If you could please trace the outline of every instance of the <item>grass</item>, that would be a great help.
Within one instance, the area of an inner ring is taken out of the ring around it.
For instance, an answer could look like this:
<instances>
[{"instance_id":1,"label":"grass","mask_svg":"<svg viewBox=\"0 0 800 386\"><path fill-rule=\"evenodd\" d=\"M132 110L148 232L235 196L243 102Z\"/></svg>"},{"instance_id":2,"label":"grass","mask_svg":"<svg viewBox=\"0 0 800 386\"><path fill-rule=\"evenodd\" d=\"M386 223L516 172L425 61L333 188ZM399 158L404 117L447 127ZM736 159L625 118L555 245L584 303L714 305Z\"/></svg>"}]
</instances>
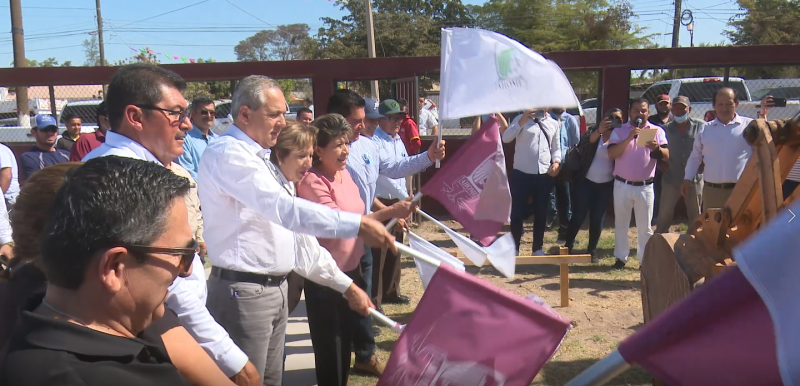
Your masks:
<instances>
[{"instance_id":1,"label":"grass","mask_svg":"<svg viewBox=\"0 0 800 386\"><path fill-rule=\"evenodd\" d=\"M469 270L474 274L498 286L521 296L534 293L543 299L561 314L571 320L574 326L555 355L534 380L532 385L562 385L615 349L618 344L642 325L642 314L639 267L636 256L637 230L632 227L629 233L630 252L627 266L622 270L609 269L614 262L613 250L615 242L613 224L606 223L598 244L598 256L601 260L599 264L577 265L570 268L570 307L559 308L560 300L558 266L519 266L513 279L503 277L491 267ZM408 321L423 293L418 274L411 259L404 258L401 286L405 295L413 299L410 305L383 305L387 315L401 323ZM449 238L430 222L424 222L414 231L448 252L458 251ZM633 367L611 381L608 385L649 385L652 380L651 375L639 367ZM398 335L388 328L382 327L382 334L376 338L378 355L384 362L388 360L391 350ZM351 374L350 386L371 386L377 384L377 377ZM549 229L545 236L545 250L551 253L559 253L556 243L556 232ZM576 238L575 253L583 253L588 243L588 233L584 228ZM522 245L522 254L531 253L531 224L526 224ZM682 233L687 229L685 224L672 226L671 232ZM463 232L459 224L451 221L442 221L453 229Z\"/></svg>"}]
</instances>

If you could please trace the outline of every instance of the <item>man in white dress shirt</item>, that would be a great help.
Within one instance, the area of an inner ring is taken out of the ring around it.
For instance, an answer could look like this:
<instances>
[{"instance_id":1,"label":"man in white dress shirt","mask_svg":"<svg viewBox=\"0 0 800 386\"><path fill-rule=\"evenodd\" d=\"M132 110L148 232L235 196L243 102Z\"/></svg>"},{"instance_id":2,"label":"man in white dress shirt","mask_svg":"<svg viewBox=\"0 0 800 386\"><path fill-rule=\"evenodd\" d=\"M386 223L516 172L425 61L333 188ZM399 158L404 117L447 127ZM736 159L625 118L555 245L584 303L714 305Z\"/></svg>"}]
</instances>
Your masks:
<instances>
[{"instance_id":1,"label":"man in white dress shirt","mask_svg":"<svg viewBox=\"0 0 800 386\"><path fill-rule=\"evenodd\" d=\"M249 76L238 83L232 98L232 112L234 123L225 134L208 146L201 159L198 176L201 201L206 228L205 237L212 269L209 285L208 307L217 320L226 327L233 339L248 355L263 378L264 385L280 385L282 380L283 357L288 309L286 276L293 271L310 280L343 293L353 309L366 315L371 304L368 296L339 269L329 253L308 235L329 238L351 238L359 236L369 245L394 248L394 239L380 223L359 214L333 210L329 207L294 197L290 183L283 181L279 170L266 159L267 149L274 146L285 123L286 104L283 93L275 80L262 76Z\"/></svg>"},{"instance_id":2,"label":"man in white dress shirt","mask_svg":"<svg viewBox=\"0 0 800 386\"><path fill-rule=\"evenodd\" d=\"M109 84L106 102L111 129L106 134L106 142L85 156L83 161L105 156L114 155L149 161L169 166L183 151L183 139L191 126L190 122L186 119L187 103L181 93L186 87L184 79L172 72L153 65L138 64L123 67L116 73ZM193 263L193 272L188 278L178 278L169 289L169 294L165 301L168 307L177 314L182 324L206 351L225 374L239 385L258 385L258 375L253 364L248 362L248 357L233 341L223 327L216 322L205 306L207 296L205 270L197 254Z\"/></svg>"},{"instance_id":3,"label":"man in white dress shirt","mask_svg":"<svg viewBox=\"0 0 800 386\"><path fill-rule=\"evenodd\" d=\"M514 160L510 187L512 198L511 231L519 254L524 221L533 214L533 255L544 255L543 247L548 205L551 191L554 185L554 178L559 172L561 157L559 132L560 128L559 122L551 118L544 108L539 110L527 110L515 118L507 129L501 133L503 142L508 143L516 140ZM527 200L533 197L532 213Z\"/></svg>"},{"instance_id":4,"label":"man in white dress shirt","mask_svg":"<svg viewBox=\"0 0 800 386\"><path fill-rule=\"evenodd\" d=\"M685 198L688 194L691 183L694 179L701 164L704 163L703 181L703 211L712 208L722 208L731 194L736 183L739 179L752 153L752 148L743 137L743 131L753 119L738 115L735 110L739 103L735 90L728 88L721 88L714 96L713 100L714 108L717 118L701 127L696 136L692 152L687 162L681 192Z\"/></svg>"}]
</instances>

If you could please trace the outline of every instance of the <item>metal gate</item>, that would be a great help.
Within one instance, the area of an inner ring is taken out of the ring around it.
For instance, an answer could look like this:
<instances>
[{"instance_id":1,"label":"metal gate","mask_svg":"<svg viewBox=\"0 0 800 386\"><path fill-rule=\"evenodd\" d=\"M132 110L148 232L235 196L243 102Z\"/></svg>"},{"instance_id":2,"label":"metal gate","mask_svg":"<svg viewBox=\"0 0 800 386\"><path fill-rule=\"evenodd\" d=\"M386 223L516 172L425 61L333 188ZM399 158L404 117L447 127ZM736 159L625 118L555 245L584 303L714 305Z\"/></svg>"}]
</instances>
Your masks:
<instances>
[{"instance_id":1,"label":"metal gate","mask_svg":"<svg viewBox=\"0 0 800 386\"><path fill-rule=\"evenodd\" d=\"M418 121L419 111L418 94L419 96L419 82L418 77L414 77L397 79L390 80L392 97L396 100L404 99L408 102L409 113L410 117L416 122ZM421 190L421 182L420 173L406 179L407 183L407 187L411 195ZM412 222L419 223L421 219L419 215L414 213L412 217Z\"/></svg>"},{"instance_id":2,"label":"metal gate","mask_svg":"<svg viewBox=\"0 0 800 386\"><path fill-rule=\"evenodd\" d=\"M391 80L391 90L392 98L396 100L405 99L409 105L409 114L416 122L419 115L418 112L419 107L417 102L419 93L419 82L418 77L414 77L397 79Z\"/></svg>"}]
</instances>

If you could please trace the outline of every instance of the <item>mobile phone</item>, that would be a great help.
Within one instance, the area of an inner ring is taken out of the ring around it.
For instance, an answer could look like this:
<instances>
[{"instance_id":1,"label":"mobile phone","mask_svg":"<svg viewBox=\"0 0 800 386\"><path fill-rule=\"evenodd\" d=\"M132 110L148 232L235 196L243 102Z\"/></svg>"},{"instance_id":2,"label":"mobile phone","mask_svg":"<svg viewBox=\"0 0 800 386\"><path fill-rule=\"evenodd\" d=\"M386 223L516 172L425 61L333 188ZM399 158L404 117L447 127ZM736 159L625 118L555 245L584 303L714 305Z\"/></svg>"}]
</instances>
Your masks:
<instances>
[{"instance_id":1,"label":"mobile phone","mask_svg":"<svg viewBox=\"0 0 800 386\"><path fill-rule=\"evenodd\" d=\"M612 118L612 127L615 128L619 128L622 126L622 122L620 119L616 118Z\"/></svg>"},{"instance_id":2,"label":"mobile phone","mask_svg":"<svg viewBox=\"0 0 800 386\"><path fill-rule=\"evenodd\" d=\"M776 107L786 107L787 103L787 99L785 98L773 98L775 108Z\"/></svg>"}]
</instances>

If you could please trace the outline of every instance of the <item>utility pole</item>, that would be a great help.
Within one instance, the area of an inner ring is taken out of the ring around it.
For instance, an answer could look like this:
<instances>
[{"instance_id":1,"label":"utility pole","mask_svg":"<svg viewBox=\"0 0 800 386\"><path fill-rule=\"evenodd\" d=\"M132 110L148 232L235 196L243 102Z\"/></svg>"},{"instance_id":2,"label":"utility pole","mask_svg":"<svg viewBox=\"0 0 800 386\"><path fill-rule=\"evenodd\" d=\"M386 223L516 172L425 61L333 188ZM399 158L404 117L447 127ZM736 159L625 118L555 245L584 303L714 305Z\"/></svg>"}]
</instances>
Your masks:
<instances>
[{"instance_id":1,"label":"utility pole","mask_svg":"<svg viewBox=\"0 0 800 386\"><path fill-rule=\"evenodd\" d=\"M10 0L12 41L14 56L14 68L21 68L27 67L27 61L25 56L24 41L24 34L22 22L21 0ZM18 125L22 127L30 127L30 121L27 86L16 86L16 94L18 118Z\"/></svg>"},{"instance_id":2,"label":"utility pole","mask_svg":"<svg viewBox=\"0 0 800 386\"><path fill-rule=\"evenodd\" d=\"M674 18L673 23L672 44L672 48L676 48L679 47L679 35L681 23L681 14L682 0L674 0L675 6Z\"/></svg>"},{"instance_id":3,"label":"utility pole","mask_svg":"<svg viewBox=\"0 0 800 386\"><path fill-rule=\"evenodd\" d=\"M100 66L106 66L104 50L103 25L100 0L96 0L96 12L97 24L98 40L98 44L100 60Z\"/></svg>"},{"instance_id":4,"label":"utility pole","mask_svg":"<svg viewBox=\"0 0 800 386\"><path fill-rule=\"evenodd\" d=\"M375 39L374 35L373 12L371 2L371 0L365 0L366 10L366 21L367 25L366 28L367 32L368 48L368 53L370 58L376 58ZM379 100L379 96L378 81L376 80L370 81L371 97L375 99L375 100Z\"/></svg>"}]
</instances>

